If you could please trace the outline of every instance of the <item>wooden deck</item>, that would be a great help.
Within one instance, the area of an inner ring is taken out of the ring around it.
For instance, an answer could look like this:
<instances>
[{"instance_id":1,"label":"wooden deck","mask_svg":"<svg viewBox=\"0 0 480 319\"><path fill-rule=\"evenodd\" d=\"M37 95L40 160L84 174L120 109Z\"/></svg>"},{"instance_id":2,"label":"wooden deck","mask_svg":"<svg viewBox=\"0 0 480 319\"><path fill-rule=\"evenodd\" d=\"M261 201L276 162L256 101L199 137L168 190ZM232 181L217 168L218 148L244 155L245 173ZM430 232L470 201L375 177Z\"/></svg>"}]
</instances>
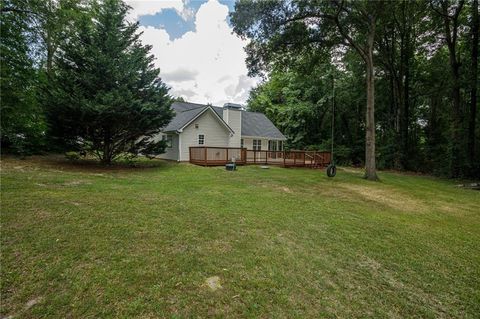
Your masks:
<instances>
[{"instance_id":1,"label":"wooden deck","mask_svg":"<svg viewBox=\"0 0 480 319\"><path fill-rule=\"evenodd\" d=\"M263 150L259 151L249 150L245 148L217 147L202 146L190 147L190 163L205 166L221 166L234 161L239 165L251 164L268 165L278 165L284 167L303 167L320 168L325 167L331 163L331 153L322 151L302 151L298 150L286 151L271 151Z\"/></svg>"}]
</instances>

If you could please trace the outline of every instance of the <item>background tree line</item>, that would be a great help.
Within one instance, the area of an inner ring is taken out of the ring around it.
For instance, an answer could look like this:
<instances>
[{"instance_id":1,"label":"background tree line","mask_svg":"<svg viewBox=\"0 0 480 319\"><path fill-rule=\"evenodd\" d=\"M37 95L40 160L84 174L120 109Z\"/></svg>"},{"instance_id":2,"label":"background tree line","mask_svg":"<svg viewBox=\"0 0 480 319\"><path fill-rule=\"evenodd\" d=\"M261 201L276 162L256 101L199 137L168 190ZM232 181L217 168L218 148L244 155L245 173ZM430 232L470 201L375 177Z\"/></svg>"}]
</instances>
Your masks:
<instances>
[{"instance_id":1,"label":"background tree line","mask_svg":"<svg viewBox=\"0 0 480 319\"><path fill-rule=\"evenodd\" d=\"M25 155L38 152L75 150L92 153L107 165L120 156L153 155L163 152L166 144L153 138L172 118L171 101L167 88L159 77L159 69L154 67L154 57L150 53L151 47L143 45L139 39L138 23L128 23L125 18L129 8L122 0L1 0L1 140L2 150Z\"/></svg>"},{"instance_id":2,"label":"background tree line","mask_svg":"<svg viewBox=\"0 0 480 319\"><path fill-rule=\"evenodd\" d=\"M338 162L366 166L367 178L376 179L376 167L419 171L454 177L480 177L479 127L478 122L478 0L463 1L439 0L408 1L272 0L258 1L240 0L231 18L235 33L251 40L246 49L250 74L263 76L265 81L252 91L248 103L249 109L265 112L289 138L290 148L327 148L330 142L331 105L335 86L335 140ZM125 23L126 5L118 0L95 1L61 0L1 0L1 149L25 154L43 151L61 151L74 148L86 148L107 162L121 153L154 153L162 151L162 143L153 144L147 139L171 118L167 89L159 79L148 47L140 44L136 33L137 25Z\"/></svg>"},{"instance_id":3,"label":"background tree line","mask_svg":"<svg viewBox=\"0 0 480 319\"><path fill-rule=\"evenodd\" d=\"M454 177L480 177L479 129L477 112L478 102L478 0L464 1L437 0L409 1L356 1L324 0L267 1L239 0L231 16L235 33L251 40L246 49L250 74L263 76L264 81L251 92L248 104L250 109L266 113L289 138L289 146L294 149L313 148L328 148L330 141L331 105L335 86L335 138L338 162L367 166L366 178L376 179L375 167L419 171Z\"/></svg>"}]
</instances>

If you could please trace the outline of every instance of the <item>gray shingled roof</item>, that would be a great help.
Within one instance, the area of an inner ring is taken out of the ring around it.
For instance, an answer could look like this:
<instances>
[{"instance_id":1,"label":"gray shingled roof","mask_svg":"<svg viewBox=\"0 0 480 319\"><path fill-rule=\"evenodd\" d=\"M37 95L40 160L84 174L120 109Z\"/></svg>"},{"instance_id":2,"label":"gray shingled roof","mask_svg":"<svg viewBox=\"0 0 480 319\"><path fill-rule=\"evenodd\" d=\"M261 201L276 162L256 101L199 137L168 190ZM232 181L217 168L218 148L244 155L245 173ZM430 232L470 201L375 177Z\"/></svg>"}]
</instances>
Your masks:
<instances>
[{"instance_id":1,"label":"gray shingled roof","mask_svg":"<svg viewBox=\"0 0 480 319\"><path fill-rule=\"evenodd\" d=\"M162 130L165 132L175 131L180 129L192 119L205 109L206 106L204 105L189 103L179 102L175 102L172 104L172 108L175 112L175 115L171 122Z\"/></svg>"},{"instance_id":2,"label":"gray shingled roof","mask_svg":"<svg viewBox=\"0 0 480 319\"><path fill-rule=\"evenodd\" d=\"M286 139L285 137L269 119L262 113L244 111L242 114L242 130L241 135L243 136L262 137L274 139Z\"/></svg>"},{"instance_id":3,"label":"gray shingled roof","mask_svg":"<svg viewBox=\"0 0 480 319\"><path fill-rule=\"evenodd\" d=\"M241 135L244 136L261 137L275 139L286 139L285 137L264 114L255 112L242 111L242 130ZM207 105L198 104L183 102L173 102L172 107L176 114L170 123L164 129L165 132L179 130L207 107ZM223 119L223 108L221 107L213 106L214 111Z\"/></svg>"}]
</instances>

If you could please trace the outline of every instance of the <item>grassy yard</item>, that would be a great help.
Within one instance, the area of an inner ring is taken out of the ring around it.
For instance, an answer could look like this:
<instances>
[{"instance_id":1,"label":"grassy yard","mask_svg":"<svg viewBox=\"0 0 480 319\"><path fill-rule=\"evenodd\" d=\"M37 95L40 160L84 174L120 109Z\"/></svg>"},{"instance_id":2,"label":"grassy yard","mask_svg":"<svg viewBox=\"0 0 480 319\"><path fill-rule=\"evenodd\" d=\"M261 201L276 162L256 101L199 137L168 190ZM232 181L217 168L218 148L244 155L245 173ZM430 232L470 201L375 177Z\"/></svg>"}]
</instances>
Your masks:
<instances>
[{"instance_id":1,"label":"grassy yard","mask_svg":"<svg viewBox=\"0 0 480 319\"><path fill-rule=\"evenodd\" d=\"M38 157L24 160L3 157L1 177L1 317L11 316L15 318L90 317L154 318L159 317L255 317L270 318L367 317L478 318L480 311L480 192L455 188L454 183L433 178L383 172L380 183L364 181L360 170L340 169L335 179L328 179L323 170L241 167L236 172L156 161L139 168L105 168L68 164L55 159ZM204 282L211 276L218 276L222 287L214 291Z\"/></svg>"}]
</instances>

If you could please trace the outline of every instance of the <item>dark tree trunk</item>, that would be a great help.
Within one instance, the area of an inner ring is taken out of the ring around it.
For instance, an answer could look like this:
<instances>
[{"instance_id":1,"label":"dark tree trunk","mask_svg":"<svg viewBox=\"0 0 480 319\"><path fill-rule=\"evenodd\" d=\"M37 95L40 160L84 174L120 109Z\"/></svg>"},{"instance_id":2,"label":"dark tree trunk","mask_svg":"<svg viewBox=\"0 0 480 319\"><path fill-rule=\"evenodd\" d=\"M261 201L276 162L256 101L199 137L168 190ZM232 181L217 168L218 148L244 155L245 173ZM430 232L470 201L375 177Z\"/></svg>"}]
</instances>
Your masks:
<instances>
[{"instance_id":1,"label":"dark tree trunk","mask_svg":"<svg viewBox=\"0 0 480 319\"><path fill-rule=\"evenodd\" d=\"M101 155L101 162L106 165L110 165L112 163L113 151L112 142L110 134L110 131L107 129L104 130L103 143L103 151Z\"/></svg>"},{"instance_id":2,"label":"dark tree trunk","mask_svg":"<svg viewBox=\"0 0 480 319\"><path fill-rule=\"evenodd\" d=\"M369 42L368 57L366 65L366 77L367 95L366 118L366 138L365 161L365 178L369 180L377 180L378 178L376 172L375 145L375 126L374 113L375 109L374 100L375 95L374 76L373 51L373 42L374 34L369 34Z\"/></svg>"},{"instance_id":3,"label":"dark tree trunk","mask_svg":"<svg viewBox=\"0 0 480 319\"><path fill-rule=\"evenodd\" d=\"M442 10L442 15L444 22L444 29L446 42L449 52L449 57L452 76L452 99L453 101L452 106L450 159L450 173L451 177L457 177L460 175L462 166L461 159L461 117L460 113L461 109L460 82L460 63L458 59L457 47L458 25L459 16L464 4L463 0L458 3L454 10L453 15L449 14L450 9L450 5L449 1L445 0L441 2Z\"/></svg>"},{"instance_id":4,"label":"dark tree trunk","mask_svg":"<svg viewBox=\"0 0 480 319\"><path fill-rule=\"evenodd\" d=\"M366 44L363 46L356 42L344 28L339 20L339 15L342 10L344 2L342 0L337 11L337 15L333 17L335 23L340 33L352 48L354 48L361 57L365 63L366 69L366 93L367 98L366 113L365 146L365 178L369 180L379 180L376 171L375 135L375 130L376 130L374 117L375 109L374 101L375 95L374 81L375 79L374 70L373 53L377 19L378 14L383 10L383 1L371 2L376 4L375 12L371 12L367 14L363 12L365 20L368 24L368 28Z\"/></svg>"},{"instance_id":5,"label":"dark tree trunk","mask_svg":"<svg viewBox=\"0 0 480 319\"><path fill-rule=\"evenodd\" d=\"M53 60L54 50L50 36L47 36L46 41L47 56L46 57L47 61L46 62L46 69L47 75L51 76L51 72L53 64Z\"/></svg>"},{"instance_id":6,"label":"dark tree trunk","mask_svg":"<svg viewBox=\"0 0 480 319\"><path fill-rule=\"evenodd\" d=\"M404 169L409 169L408 157L409 159L409 133L410 111L410 69L411 47L410 40L411 42L411 35L410 37L411 28L405 24L410 23L406 21L404 26L405 30L405 35L403 38L403 42L404 50L402 60L404 74L403 77L403 107L402 126L401 130L402 134L402 165Z\"/></svg>"},{"instance_id":7,"label":"dark tree trunk","mask_svg":"<svg viewBox=\"0 0 480 319\"><path fill-rule=\"evenodd\" d=\"M477 165L475 161L475 142L476 120L477 98L478 62L479 31L478 4L478 0L473 0L472 9L472 23L471 27L472 39L471 64L471 76L470 103L469 134L468 132L468 154L470 166L473 167Z\"/></svg>"}]
</instances>

